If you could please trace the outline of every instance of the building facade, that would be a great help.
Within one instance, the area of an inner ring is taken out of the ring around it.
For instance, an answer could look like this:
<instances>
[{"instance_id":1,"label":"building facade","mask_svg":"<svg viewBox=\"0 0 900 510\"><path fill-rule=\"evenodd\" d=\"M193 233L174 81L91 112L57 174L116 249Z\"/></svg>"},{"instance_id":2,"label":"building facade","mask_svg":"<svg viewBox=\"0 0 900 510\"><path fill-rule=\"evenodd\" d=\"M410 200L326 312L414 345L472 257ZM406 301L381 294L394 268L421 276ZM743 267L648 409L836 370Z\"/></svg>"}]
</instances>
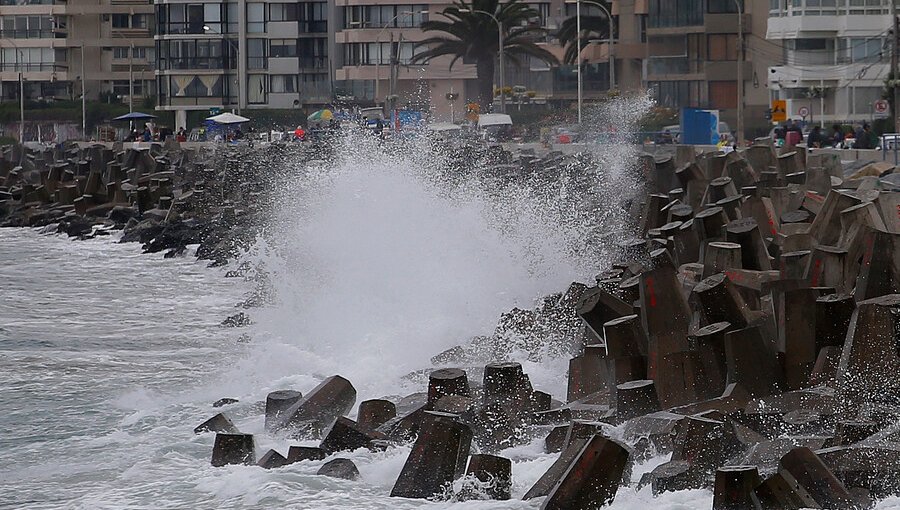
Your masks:
<instances>
[{"instance_id":1,"label":"building facade","mask_svg":"<svg viewBox=\"0 0 900 510\"><path fill-rule=\"evenodd\" d=\"M767 44L765 51L773 57L774 63L766 75L774 99L788 100L788 116L801 120L801 113L809 112L808 120L815 122L864 122L875 118L875 103L882 98L885 82L890 72L890 0L769 0Z\"/></svg>"},{"instance_id":2,"label":"building facade","mask_svg":"<svg viewBox=\"0 0 900 510\"><path fill-rule=\"evenodd\" d=\"M0 0L0 77L3 101L19 100L19 75L21 71L26 99L48 101L80 98L83 92L90 101L105 98L127 101L134 82L133 91L138 98L156 95L154 73L155 51L153 41L154 7L145 0Z\"/></svg>"}]
</instances>

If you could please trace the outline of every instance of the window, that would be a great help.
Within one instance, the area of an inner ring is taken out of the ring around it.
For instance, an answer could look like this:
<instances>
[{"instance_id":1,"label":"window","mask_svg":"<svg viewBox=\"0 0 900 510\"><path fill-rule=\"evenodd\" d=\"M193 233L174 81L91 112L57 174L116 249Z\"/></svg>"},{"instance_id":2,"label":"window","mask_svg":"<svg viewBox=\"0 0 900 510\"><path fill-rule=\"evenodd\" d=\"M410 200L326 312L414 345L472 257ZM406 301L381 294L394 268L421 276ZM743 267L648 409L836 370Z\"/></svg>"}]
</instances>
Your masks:
<instances>
[{"instance_id":1,"label":"window","mask_svg":"<svg viewBox=\"0 0 900 510\"><path fill-rule=\"evenodd\" d=\"M392 43L388 42L382 42L378 43L353 43L345 45L345 58L348 65L389 65L391 60L392 52ZM401 64L408 64L413 56L416 43L393 43L393 51L396 51L397 58Z\"/></svg>"},{"instance_id":2,"label":"window","mask_svg":"<svg viewBox=\"0 0 900 510\"><path fill-rule=\"evenodd\" d=\"M247 33L264 33L266 30L265 8L267 4L261 3L247 3Z\"/></svg>"},{"instance_id":3,"label":"window","mask_svg":"<svg viewBox=\"0 0 900 510\"><path fill-rule=\"evenodd\" d=\"M303 38L298 41L300 61L300 68L326 69L328 64L327 59L328 55L327 50L327 39L323 38Z\"/></svg>"},{"instance_id":4,"label":"window","mask_svg":"<svg viewBox=\"0 0 900 510\"><path fill-rule=\"evenodd\" d=\"M147 24L147 16L142 14L137 15L133 15L131 18L131 28L138 29L146 29L148 25Z\"/></svg>"},{"instance_id":5,"label":"window","mask_svg":"<svg viewBox=\"0 0 900 510\"><path fill-rule=\"evenodd\" d=\"M130 28L130 22L129 15L125 14L112 14L111 20L113 28Z\"/></svg>"},{"instance_id":6,"label":"window","mask_svg":"<svg viewBox=\"0 0 900 510\"><path fill-rule=\"evenodd\" d=\"M215 33L223 33L222 14L221 4L203 4L203 22L204 26L207 26L211 29L208 31Z\"/></svg>"},{"instance_id":7,"label":"window","mask_svg":"<svg viewBox=\"0 0 900 510\"><path fill-rule=\"evenodd\" d=\"M46 16L4 16L0 18L0 36L7 38L53 38L54 19Z\"/></svg>"},{"instance_id":8,"label":"window","mask_svg":"<svg viewBox=\"0 0 900 510\"><path fill-rule=\"evenodd\" d=\"M267 90L266 86L268 81L266 75L248 75L247 99L248 103L255 104L267 103Z\"/></svg>"},{"instance_id":9,"label":"window","mask_svg":"<svg viewBox=\"0 0 900 510\"><path fill-rule=\"evenodd\" d=\"M249 69L267 69L266 39L247 39L247 65Z\"/></svg>"},{"instance_id":10,"label":"window","mask_svg":"<svg viewBox=\"0 0 900 510\"><path fill-rule=\"evenodd\" d=\"M710 107L719 109L731 109L737 107L737 81L709 81L709 95Z\"/></svg>"},{"instance_id":11,"label":"window","mask_svg":"<svg viewBox=\"0 0 900 510\"><path fill-rule=\"evenodd\" d=\"M315 33L327 32L327 4L324 2L310 2L308 3L299 3L300 32Z\"/></svg>"},{"instance_id":12,"label":"window","mask_svg":"<svg viewBox=\"0 0 900 510\"><path fill-rule=\"evenodd\" d=\"M302 98L329 98L331 94L330 83L328 75L319 73L315 74L308 74L304 73L299 76L299 92ZM359 82L368 83L361 80L354 80L354 82Z\"/></svg>"},{"instance_id":13,"label":"window","mask_svg":"<svg viewBox=\"0 0 900 510\"><path fill-rule=\"evenodd\" d=\"M6 47L0 49L0 60L3 64L4 69L12 70L33 71L52 71L56 70L56 62L60 62L61 67L65 63L67 56L67 51L63 49L54 50L53 48L22 48Z\"/></svg>"},{"instance_id":14,"label":"window","mask_svg":"<svg viewBox=\"0 0 900 510\"><path fill-rule=\"evenodd\" d=\"M547 27L547 23L550 17L550 3L530 3L529 6L537 12L537 16L536 23L541 27Z\"/></svg>"},{"instance_id":15,"label":"window","mask_svg":"<svg viewBox=\"0 0 900 510\"><path fill-rule=\"evenodd\" d=\"M125 59L129 58L129 47L113 47L113 59Z\"/></svg>"},{"instance_id":16,"label":"window","mask_svg":"<svg viewBox=\"0 0 900 510\"><path fill-rule=\"evenodd\" d=\"M849 44L849 54L852 62L876 62L881 60L883 53L886 53L884 49L884 40L880 38L864 39L866 38L852 38L843 40Z\"/></svg>"},{"instance_id":17,"label":"window","mask_svg":"<svg viewBox=\"0 0 900 510\"><path fill-rule=\"evenodd\" d=\"M649 0L649 16L648 23L650 28L657 28L691 26L703 25L704 21L704 0Z\"/></svg>"},{"instance_id":18,"label":"window","mask_svg":"<svg viewBox=\"0 0 900 510\"><path fill-rule=\"evenodd\" d=\"M143 80L135 80L132 87L128 80L113 80L112 85L112 93L118 96L126 96L130 94L132 89L135 96L139 96L143 95Z\"/></svg>"},{"instance_id":19,"label":"window","mask_svg":"<svg viewBox=\"0 0 900 510\"><path fill-rule=\"evenodd\" d=\"M738 57L738 43L736 34L710 34L708 37L708 49L707 47L708 60L713 61L735 61Z\"/></svg>"},{"instance_id":20,"label":"window","mask_svg":"<svg viewBox=\"0 0 900 510\"><path fill-rule=\"evenodd\" d=\"M271 82L270 89L270 93L296 93L298 90L298 75L270 75Z\"/></svg>"},{"instance_id":21,"label":"window","mask_svg":"<svg viewBox=\"0 0 900 510\"><path fill-rule=\"evenodd\" d=\"M734 0L708 0L707 13L737 13L738 11ZM738 0L741 8L741 12L744 12L744 4L743 0Z\"/></svg>"},{"instance_id":22,"label":"window","mask_svg":"<svg viewBox=\"0 0 900 510\"><path fill-rule=\"evenodd\" d=\"M284 57L298 57L298 44L296 39L272 39L270 42L270 47L269 56L273 58Z\"/></svg>"},{"instance_id":23,"label":"window","mask_svg":"<svg viewBox=\"0 0 900 510\"><path fill-rule=\"evenodd\" d=\"M298 13L297 4L284 4L274 3L269 5L269 21L275 22L290 21L298 21Z\"/></svg>"},{"instance_id":24,"label":"window","mask_svg":"<svg viewBox=\"0 0 900 510\"><path fill-rule=\"evenodd\" d=\"M853 113L859 115L872 115L874 111L874 102L882 99L883 91L883 87L853 87Z\"/></svg>"},{"instance_id":25,"label":"window","mask_svg":"<svg viewBox=\"0 0 900 510\"><path fill-rule=\"evenodd\" d=\"M656 82L649 82L649 87L653 92L659 105L671 108L694 107L701 107L706 106L708 87L706 82L698 81L660 81Z\"/></svg>"},{"instance_id":26,"label":"window","mask_svg":"<svg viewBox=\"0 0 900 510\"><path fill-rule=\"evenodd\" d=\"M227 22L226 27L226 32L230 34L234 34L239 32L239 9L237 3L229 3L225 5L226 9L226 18Z\"/></svg>"}]
</instances>

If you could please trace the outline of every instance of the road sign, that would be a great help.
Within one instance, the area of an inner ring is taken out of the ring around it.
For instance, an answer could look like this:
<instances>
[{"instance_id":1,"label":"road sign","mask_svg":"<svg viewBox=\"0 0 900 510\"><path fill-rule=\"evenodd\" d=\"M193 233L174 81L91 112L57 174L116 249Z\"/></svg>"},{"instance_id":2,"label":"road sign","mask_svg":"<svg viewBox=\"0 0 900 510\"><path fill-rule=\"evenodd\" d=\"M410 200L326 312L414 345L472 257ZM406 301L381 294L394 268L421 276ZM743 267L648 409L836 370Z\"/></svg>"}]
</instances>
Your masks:
<instances>
[{"instance_id":1,"label":"road sign","mask_svg":"<svg viewBox=\"0 0 900 510\"><path fill-rule=\"evenodd\" d=\"M809 108L805 106L803 106L798 109L798 115L802 117L804 119L809 116L810 112Z\"/></svg>"},{"instance_id":2,"label":"road sign","mask_svg":"<svg viewBox=\"0 0 900 510\"><path fill-rule=\"evenodd\" d=\"M774 122L783 122L787 120L787 100L773 100L771 106L771 112L772 110L771 119Z\"/></svg>"},{"instance_id":3,"label":"road sign","mask_svg":"<svg viewBox=\"0 0 900 510\"><path fill-rule=\"evenodd\" d=\"M873 105L874 109L874 113L879 117L886 117L888 113L889 108L889 104L887 100L876 100Z\"/></svg>"}]
</instances>

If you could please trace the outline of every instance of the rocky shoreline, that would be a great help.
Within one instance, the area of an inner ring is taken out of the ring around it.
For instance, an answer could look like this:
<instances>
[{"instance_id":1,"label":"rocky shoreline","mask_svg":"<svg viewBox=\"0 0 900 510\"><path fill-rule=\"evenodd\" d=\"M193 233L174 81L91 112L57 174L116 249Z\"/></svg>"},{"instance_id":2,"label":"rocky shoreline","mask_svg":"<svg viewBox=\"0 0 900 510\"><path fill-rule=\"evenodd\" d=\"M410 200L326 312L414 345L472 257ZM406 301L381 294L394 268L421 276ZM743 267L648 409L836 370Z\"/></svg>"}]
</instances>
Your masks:
<instances>
[{"instance_id":1,"label":"rocky shoreline","mask_svg":"<svg viewBox=\"0 0 900 510\"><path fill-rule=\"evenodd\" d=\"M422 391L398 400L371 399L358 404L355 421L347 417L358 403L352 382L336 374L310 389L286 389L269 394L265 407L266 432L275 436L319 440L319 447L293 446L284 454L271 450L258 457L253 436L241 433L227 415L228 399L215 404L226 409L198 426L195 433L216 433L211 465L254 464L269 469L307 460L332 459L319 470L321 475L355 479L359 470L339 452L411 444L411 452L393 488L391 496L458 500L511 498L511 461L502 450L544 437L545 451L560 456L523 498L545 498L541 509L598 508L612 503L619 488L630 485L632 467L660 454L671 457L632 485L651 487L653 494L686 489L711 489L714 509L871 508L878 500L900 493L900 349L900 257L894 243L900 233L900 191L892 165L843 163L834 155L778 150L765 138L744 151L701 154L682 146L674 154L640 155L641 200L626 205L639 236L620 242L618 260L588 284L575 282L530 310L514 309L501 317L495 331L435 355L432 366L409 377L422 380ZM272 171L287 158L318 160L322 147L231 148L209 153L168 144L143 150L65 147L34 153L17 147L3 147L0 163L0 226L38 227L83 239L123 229L122 241L141 242L145 251L178 255L196 243L198 258L224 265L255 239L270 212ZM469 172L474 166L501 179L556 175L592 165L590 155L516 153L481 147L481 160L462 150L460 165ZM553 347L557 355L570 356L567 395L551 395L533 387L521 364L508 361L511 340ZM240 312L228 325L246 325L250 317Z\"/></svg>"}]
</instances>

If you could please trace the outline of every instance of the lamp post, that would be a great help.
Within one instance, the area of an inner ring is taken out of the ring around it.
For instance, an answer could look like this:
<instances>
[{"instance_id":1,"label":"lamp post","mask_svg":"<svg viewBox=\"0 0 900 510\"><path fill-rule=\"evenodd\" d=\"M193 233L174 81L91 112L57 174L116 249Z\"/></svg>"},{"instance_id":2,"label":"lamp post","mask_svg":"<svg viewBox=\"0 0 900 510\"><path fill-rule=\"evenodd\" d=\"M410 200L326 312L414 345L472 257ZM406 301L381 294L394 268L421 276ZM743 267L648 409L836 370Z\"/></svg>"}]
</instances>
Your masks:
<instances>
[{"instance_id":1,"label":"lamp post","mask_svg":"<svg viewBox=\"0 0 900 510\"><path fill-rule=\"evenodd\" d=\"M395 21L401 17L410 16L417 14L428 14L427 9L422 11L404 11L396 15L383 26L375 38L375 44L378 45L379 50L379 54L375 64L376 77L375 82L375 95L376 105L380 98L380 64L382 57L381 53L380 40L386 29L390 27Z\"/></svg>"},{"instance_id":2,"label":"lamp post","mask_svg":"<svg viewBox=\"0 0 900 510\"><path fill-rule=\"evenodd\" d=\"M133 97L134 93L133 82L133 63L134 47L134 43L130 43L129 64L129 113L133 113Z\"/></svg>"},{"instance_id":3,"label":"lamp post","mask_svg":"<svg viewBox=\"0 0 900 510\"><path fill-rule=\"evenodd\" d=\"M580 4L583 2L593 5L601 9L607 16L609 23L609 73L610 85L609 90L615 90L615 69L614 54L615 26L613 18L608 8L603 4L589 0L576 0L576 39L577 81L577 109L578 123L581 124L582 120L583 90L582 64L581 61L581 17Z\"/></svg>"},{"instance_id":4,"label":"lamp post","mask_svg":"<svg viewBox=\"0 0 900 510\"><path fill-rule=\"evenodd\" d=\"M496 16L488 11L464 8L459 10L459 12L467 12L484 14L488 16L497 24L498 30L498 47L499 81L501 103L500 107L501 113L506 113L505 84L505 75L504 42L503 25Z\"/></svg>"},{"instance_id":5,"label":"lamp post","mask_svg":"<svg viewBox=\"0 0 900 510\"><path fill-rule=\"evenodd\" d=\"M223 36L223 40L229 44L234 51L237 58L240 58L238 49L234 42L227 38L220 32L205 24L203 27L204 32L212 33ZM236 75L236 87L237 103L236 112L239 116L241 112L241 96L240 98L241 82L242 79L239 72L240 64L238 64L238 69Z\"/></svg>"},{"instance_id":6,"label":"lamp post","mask_svg":"<svg viewBox=\"0 0 900 510\"><path fill-rule=\"evenodd\" d=\"M742 0L733 0L737 9L738 19L738 49L739 53L738 57L737 76L737 92L738 96L737 107L738 126L736 147L743 147L745 138L744 129L744 83L743 76L744 54L743 13Z\"/></svg>"},{"instance_id":7,"label":"lamp post","mask_svg":"<svg viewBox=\"0 0 900 510\"><path fill-rule=\"evenodd\" d=\"M84 50L85 52L84 42L82 41L80 45L81 53L81 73L82 95L82 121L83 135L86 141L88 138L86 128L86 79L84 63Z\"/></svg>"},{"instance_id":8,"label":"lamp post","mask_svg":"<svg viewBox=\"0 0 900 510\"><path fill-rule=\"evenodd\" d=\"M24 64L24 54L12 40L8 40L14 48L16 52L16 63L15 67L18 72L18 78L20 94L20 114L19 137L19 142L24 144L24 99L25 95L24 88L24 80L22 68Z\"/></svg>"}]
</instances>

